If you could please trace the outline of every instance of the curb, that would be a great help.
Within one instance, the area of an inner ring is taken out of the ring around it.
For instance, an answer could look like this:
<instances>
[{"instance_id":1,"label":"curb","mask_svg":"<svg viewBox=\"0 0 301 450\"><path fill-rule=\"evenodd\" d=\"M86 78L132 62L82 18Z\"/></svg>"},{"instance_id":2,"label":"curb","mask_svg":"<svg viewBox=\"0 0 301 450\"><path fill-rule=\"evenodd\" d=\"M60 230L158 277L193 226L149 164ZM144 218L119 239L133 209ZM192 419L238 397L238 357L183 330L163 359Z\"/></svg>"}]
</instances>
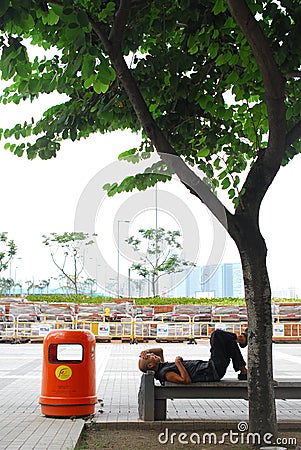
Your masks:
<instances>
[{"instance_id":1,"label":"curb","mask_svg":"<svg viewBox=\"0 0 301 450\"><path fill-rule=\"evenodd\" d=\"M227 421L221 420L215 421L209 420L191 421L153 421L145 422L141 421L133 422L102 422L98 421L94 422L93 420L90 422L86 422L85 428L89 428L91 426L101 429L120 430L129 430L127 429L136 430L157 430L159 431L166 428L173 430L184 431L213 431L238 430L238 424L245 421ZM278 421L278 428L280 432L287 431L300 431L301 427L301 421Z\"/></svg>"}]
</instances>

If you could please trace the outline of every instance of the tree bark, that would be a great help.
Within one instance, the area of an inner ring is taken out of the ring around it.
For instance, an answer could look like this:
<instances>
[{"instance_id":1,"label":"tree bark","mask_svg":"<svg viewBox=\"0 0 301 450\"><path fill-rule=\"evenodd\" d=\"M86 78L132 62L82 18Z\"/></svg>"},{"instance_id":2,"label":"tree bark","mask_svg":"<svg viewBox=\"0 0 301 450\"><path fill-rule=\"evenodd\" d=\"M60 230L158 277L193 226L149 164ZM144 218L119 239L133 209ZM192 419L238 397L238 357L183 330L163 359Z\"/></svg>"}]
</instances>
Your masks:
<instances>
[{"instance_id":1,"label":"tree bark","mask_svg":"<svg viewBox=\"0 0 301 450\"><path fill-rule=\"evenodd\" d=\"M248 387L249 403L249 432L258 433L262 438L267 432L277 437L277 427L275 401L273 385L272 342L271 292L266 263L267 248L259 228L258 221L254 215L245 214L234 217L234 226L229 229L230 233L235 240L240 254L242 266L246 301L248 314L248 324L249 330L248 339L248 359L249 381Z\"/></svg>"},{"instance_id":2,"label":"tree bark","mask_svg":"<svg viewBox=\"0 0 301 450\"><path fill-rule=\"evenodd\" d=\"M157 295L156 290L156 283L155 276L153 273L152 276L151 281L152 285L152 289L153 297L155 297Z\"/></svg>"}]
</instances>

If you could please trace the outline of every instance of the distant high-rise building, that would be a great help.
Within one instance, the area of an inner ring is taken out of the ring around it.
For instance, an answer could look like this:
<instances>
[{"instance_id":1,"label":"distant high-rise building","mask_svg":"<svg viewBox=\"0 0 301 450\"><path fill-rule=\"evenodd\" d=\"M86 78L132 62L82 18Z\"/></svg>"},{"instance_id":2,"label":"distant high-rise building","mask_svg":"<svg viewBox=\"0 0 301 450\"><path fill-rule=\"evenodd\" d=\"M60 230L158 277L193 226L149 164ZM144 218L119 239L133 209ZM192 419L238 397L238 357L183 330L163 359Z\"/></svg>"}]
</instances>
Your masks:
<instances>
[{"instance_id":1,"label":"distant high-rise building","mask_svg":"<svg viewBox=\"0 0 301 450\"><path fill-rule=\"evenodd\" d=\"M202 266L196 267L188 271L184 280L177 286L173 288L171 295L179 297L183 296L188 297L209 297L213 298L230 297L243 297L244 293L242 271L240 263L225 263L225 264Z\"/></svg>"}]
</instances>

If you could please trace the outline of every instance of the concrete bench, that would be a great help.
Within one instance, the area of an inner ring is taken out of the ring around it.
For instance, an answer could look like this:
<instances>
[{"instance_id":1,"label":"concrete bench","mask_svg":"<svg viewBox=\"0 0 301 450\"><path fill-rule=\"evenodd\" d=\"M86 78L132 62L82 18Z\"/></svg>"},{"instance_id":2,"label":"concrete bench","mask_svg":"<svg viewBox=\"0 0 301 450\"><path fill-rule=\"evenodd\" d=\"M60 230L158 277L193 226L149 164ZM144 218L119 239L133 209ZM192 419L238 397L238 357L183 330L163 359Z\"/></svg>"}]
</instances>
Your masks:
<instances>
[{"instance_id":1,"label":"concrete bench","mask_svg":"<svg viewBox=\"0 0 301 450\"><path fill-rule=\"evenodd\" d=\"M138 397L139 419L146 421L166 420L167 399L248 399L248 385L247 381L241 381L233 379L223 379L217 382L205 382L186 384L179 384L166 382L164 385L156 384L153 371L149 371L142 375ZM282 379L278 381L274 379L275 395L276 399L301 399L301 380L287 379Z\"/></svg>"}]
</instances>

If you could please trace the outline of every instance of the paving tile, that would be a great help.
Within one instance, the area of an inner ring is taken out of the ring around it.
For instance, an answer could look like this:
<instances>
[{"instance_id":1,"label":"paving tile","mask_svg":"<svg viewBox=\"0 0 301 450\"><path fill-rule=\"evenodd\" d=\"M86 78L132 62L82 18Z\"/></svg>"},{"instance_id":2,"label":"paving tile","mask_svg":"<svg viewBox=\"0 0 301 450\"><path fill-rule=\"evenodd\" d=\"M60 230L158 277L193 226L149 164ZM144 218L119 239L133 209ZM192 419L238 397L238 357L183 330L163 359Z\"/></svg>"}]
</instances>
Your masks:
<instances>
[{"instance_id":1,"label":"paving tile","mask_svg":"<svg viewBox=\"0 0 301 450\"><path fill-rule=\"evenodd\" d=\"M141 375L137 369L137 358L141 350L153 345L143 343L136 346L125 343L97 344L96 373L98 398L103 399L103 406L97 403L94 420L104 427L139 428L159 429L166 423L171 427L181 421L186 424L185 429L206 429L206 420L219 427L223 427L225 423L230 423L248 419L248 402L244 400L183 400L167 401L167 422L154 423L146 423L138 419L137 398ZM42 415L39 402L41 379L42 344L15 345L4 344L0 346L0 392L1 396L0 415L0 450L73 450L86 421L80 419L75 420L55 418L47 418ZM301 365L301 344L275 346L275 378L279 376L289 377L295 367ZM160 344L164 349L167 361L180 353L188 359L207 359L209 354L208 343L203 342L197 346L187 346L187 344ZM301 400L276 400L278 421L299 422L301 414ZM229 368L227 377L236 377L233 369Z\"/></svg>"}]
</instances>

